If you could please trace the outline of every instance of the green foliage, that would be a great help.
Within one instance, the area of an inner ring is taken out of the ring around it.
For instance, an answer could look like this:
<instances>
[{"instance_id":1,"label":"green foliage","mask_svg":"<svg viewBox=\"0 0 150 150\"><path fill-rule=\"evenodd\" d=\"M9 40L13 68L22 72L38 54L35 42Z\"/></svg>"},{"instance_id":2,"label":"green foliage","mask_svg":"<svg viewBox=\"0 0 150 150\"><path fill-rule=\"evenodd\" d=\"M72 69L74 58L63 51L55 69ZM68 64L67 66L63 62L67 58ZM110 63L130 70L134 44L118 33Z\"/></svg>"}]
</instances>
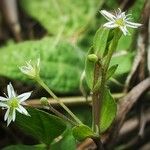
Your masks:
<instances>
[{"instance_id":1,"label":"green foliage","mask_svg":"<svg viewBox=\"0 0 150 150\"><path fill-rule=\"evenodd\" d=\"M116 115L117 109L117 105L111 94L108 89L105 89L103 94L104 94L102 103L102 107L100 115L101 116L100 119L100 129L101 133L104 132L109 128L113 121Z\"/></svg>"},{"instance_id":2,"label":"green foliage","mask_svg":"<svg viewBox=\"0 0 150 150\"><path fill-rule=\"evenodd\" d=\"M46 150L45 145L39 144L41 145L35 145L31 146L25 145L12 145L4 148L1 150L45 150L45 148Z\"/></svg>"},{"instance_id":3,"label":"green foliage","mask_svg":"<svg viewBox=\"0 0 150 150\"><path fill-rule=\"evenodd\" d=\"M86 139L84 138L92 137L96 137L95 133L92 131L92 129L85 125L79 125L81 126L77 126L73 127L72 132L73 130L73 134L76 139L80 141Z\"/></svg>"},{"instance_id":4,"label":"green foliage","mask_svg":"<svg viewBox=\"0 0 150 150\"><path fill-rule=\"evenodd\" d=\"M53 150L75 150L76 148L76 141L73 135L72 134L72 130L71 129L67 129L62 135L60 140L58 142L52 143L50 149Z\"/></svg>"},{"instance_id":5,"label":"green foliage","mask_svg":"<svg viewBox=\"0 0 150 150\"><path fill-rule=\"evenodd\" d=\"M76 1L72 0L24 0L20 0L20 3L25 12L33 18L40 22L41 25L51 34L55 34L55 35L62 31L63 31L63 35L70 36L77 33L82 31L90 21L95 14L99 8L100 4L102 4L103 0L85 0Z\"/></svg>"},{"instance_id":6,"label":"green foliage","mask_svg":"<svg viewBox=\"0 0 150 150\"><path fill-rule=\"evenodd\" d=\"M97 31L96 33L93 41L93 45L94 53L101 58L103 55L104 54L107 43L107 41L109 33L110 30L106 28L102 27L100 27Z\"/></svg>"},{"instance_id":7,"label":"green foliage","mask_svg":"<svg viewBox=\"0 0 150 150\"><path fill-rule=\"evenodd\" d=\"M44 143L48 145L57 137L63 133L66 129L66 124L59 118L53 115L51 115L43 111L37 109L29 108L27 110L31 116L26 116L19 113L17 115L16 122L20 128L28 134L32 135L33 136L38 139Z\"/></svg>"},{"instance_id":8,"label":"green foliage","mask_svg":"<svg viewBox=\"0 0 150 150\"><path fill-rule=\"evenodd\" d=\"M92 61L87 58L89 57L87 57L85 63L85 76L87 84L90 89L93 89L94 75L95 62ZM93 47L91 47L88 52L87 56L90 55L88 54L93 54L94 52Z\"/></svg>"},{"instance_id":9,"label":"green foliage","mask_svg":"<svg viewBox=\"0 0 150 150\"><path fill-rule=\"evenodd\" d=\"M117 76L124 74L129 72L132 66L133 56L133 54L129 52L123 51L113 56L110 63L111 66L118 64L119 64L117 68L117 70L116 70L114 75Z\"/></svg>"},{"instance_id":10,"label":"green foliage","mask_svg":"<svg viewBox=\"0 0 150 150\"><path fill-rule=\"evenodd\" d=\"M27 82L32 82L25 75L21 73L18 67L25 64L26 61L31 60L29 59L34 60L38 58L39 56L41 59L41 76L44 81L48 84L50 88L56 92L63 93L63 94L68 93L75 93L79 92L79 84L80 76L83 70L84 63L83 58L84 55L82 51L76 46L74 46L64 41L60 41L59 44L54 43L55 39L50 38L46 38L38 41L28 41L21 43L8 46L1 48L0 53L0 64L1 68L0 71L0 75L8 77L12 79L14 79Z\"/></svg>"},{"instance_id":11,"label":"green foliage","mask_svg":"<svg viewBox=\"0 0 150 150\"><path fill-rule=\"evenodd\" d=\"M108 70L106 78L108 80L115 72L118 66L119 65L115 65L111 66Z\"/></svg>"}]
</instances>

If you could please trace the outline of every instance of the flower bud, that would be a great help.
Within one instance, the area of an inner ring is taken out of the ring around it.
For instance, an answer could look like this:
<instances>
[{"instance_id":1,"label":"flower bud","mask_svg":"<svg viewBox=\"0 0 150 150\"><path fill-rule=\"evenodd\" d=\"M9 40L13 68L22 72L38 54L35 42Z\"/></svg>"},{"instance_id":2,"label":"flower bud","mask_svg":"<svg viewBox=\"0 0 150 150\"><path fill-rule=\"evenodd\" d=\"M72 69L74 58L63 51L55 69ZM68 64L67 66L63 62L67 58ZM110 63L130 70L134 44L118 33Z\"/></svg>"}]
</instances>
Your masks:
<instances>
[{"instance_id":1,"label":"flower bud","mask_svg":"<svg viewBox=\"0 0 150 150\"><path fill-rule=\"evenodd\" d=\"M93 62L97 62L98 61L98 57L94 54L90 54L87 56L88 60L89 60Z\"/></svg>"}]
</instances>

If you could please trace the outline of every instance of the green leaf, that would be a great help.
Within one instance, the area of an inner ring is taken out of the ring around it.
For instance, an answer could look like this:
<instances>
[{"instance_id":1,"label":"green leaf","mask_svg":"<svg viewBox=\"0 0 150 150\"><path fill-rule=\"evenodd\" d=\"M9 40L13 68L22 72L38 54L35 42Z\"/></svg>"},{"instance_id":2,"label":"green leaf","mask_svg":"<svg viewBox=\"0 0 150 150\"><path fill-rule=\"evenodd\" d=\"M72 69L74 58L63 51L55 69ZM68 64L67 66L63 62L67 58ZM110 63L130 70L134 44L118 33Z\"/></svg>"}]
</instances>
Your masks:
<instances>
[{"instance_id":1,"label":"green leaf","mask_svg":"<svg viewBox=\"0 0 150 150\"><path fill-rule=\"evenodd\" d=\"M114 74L118 66L118 64L111 66L108 70L107 74L106 79L107 80Z\"/></svg>"},{"instance_id":2,"label":"green leaf","mask_svg":"<svg viewBox=\"0 0 150 150\"><path fill-rule=\"evenodd\" d=\"M108 89L105 89L103 102L102 103L101 115L100 120L100 129L101 133L106 131L110 126L115 118L117 110L117 105L111 94Z\"/></svg>"},{"instance_id":3,"label":"green leaf","mask_svg":"<svg viewBox=\"0 0 150 150\"><path fill-rule=\"evenodd\" d=\"M125 51L122 51L118 52L118 54L116 53L117 54L113 56L110 63L111 66L117 64L119 64L117 69L115 73L116 76L122 75L129 72L132 66L133 58L134 55L132 53Z\"/></svg>"},{"instance_id":4,"label":"green leaf","mask_svg":"<svg viewBox=\"0 0 150 150\"><path fill-rule=\"evenodd\" d=\"M107 45L107 41L109 33L110 30L106 28L102 27L100 27L97 31L94 38L93 45L94 52L97 56L102 57L105 51L105 49Z\"/></svg>"},{"instance_id":5,"label":"green leaf","mask_svg":"<svg viewBox=\"0 0 150 150\"><path fill-rule=\"evenodd\" d=\"M66 124L59 118L53 115L51 115L43 111L37 109L29 108L27 110L31 116L26 116L19 113L18 113L16 118L16 122L21 129L27 133L33 136L41 141L46 144L49 145L53 140L64 132L66 128Z\"/></svg>"},{"instance_id":6,"label":"green leaf","mask_svg":"<svg viewBox=\"0 0 150 150\"><path fill-rule=\"evenodd\" d=\"M76 139L80 141L85 139L89 137L96 137L95 133L92 131L92 129L85 125L79 125L81 126L77 126L73 127L72 132L73 130L73 134Z\"/></svg>"},{"instance_id":7,"label":"green leaf","mask_svg":"<svg viewBox=\"0 0 150 150\"><path fill-rule=\"evenodd\" d=\"M30 79L19 70L19 66L24 65L26 61L33 60L33 61L40 57L41 63L40 68L41 66L41 70L40 73L42 78L49 86L54 92L66 94L69 93L79 93L79 89L80 77L82 72L84 68L84 54L78 47L73 45L66 41L59 41L59 45L55 43L56 38L48 38L48 37L41 40L33 41L28 41L17 44L6 46L0 49L0 64L1 68L0 71L0 75L12 79L16 80L23 81L26 83L32 83Z\"/></svg>"},{"instance_id":8,"label":"green leaf","mask_svg":"<svg viewBox=\"0 0 150 150\"><path fill-rule=\"evenodd\" d=\"M86 57L85 66L85 76L87 84L90 89L93 89L94 75L95 62L92 61L87 58L89 57ZM87 56L90 54L93 54L94 52L93 48L89 48L91 49L89 50Z\"/></svg>"},{"instance_id":9,"label":"green leaf","mask_svg":"<svg viewBox=\"0 0 150 150\"><path fill-rule=\"evenodd\" d=\"M59 32L63 32L62 36L71 36L76 33L83 31L91 21L91 20L95 15L100 6L103 2L103 0L82 0L78 1L70 0L19 0L20 4L24 11L29 15L36 20L51 34L58 34Z\"/></svg>"},{"instance_id":10,"label":"green leaf","mask_svg":"<svg viewBox=\"0 0 150 150\"><path fill-rule=\"evenodd\" d=\"M3 150L45 150L45 148L46 150L45 145L41 144L39 145L34 145L30 146L26 145L14 145L8 146L2 149Z\"/></svg>"},{"instance_id":11,"label":"green leaf","mask_svg":"<svg viewBox=\"0 0 150 150\"><path fill-rule=\"evenodd\" d=\"M50 149L53 150L75 150L76 148L76 141L73 135L72 134L72 130L71 129L67 129L61 136L60 138L61 138L59 141L52 144L51 145Z\"/></svg>"}]
</instances>

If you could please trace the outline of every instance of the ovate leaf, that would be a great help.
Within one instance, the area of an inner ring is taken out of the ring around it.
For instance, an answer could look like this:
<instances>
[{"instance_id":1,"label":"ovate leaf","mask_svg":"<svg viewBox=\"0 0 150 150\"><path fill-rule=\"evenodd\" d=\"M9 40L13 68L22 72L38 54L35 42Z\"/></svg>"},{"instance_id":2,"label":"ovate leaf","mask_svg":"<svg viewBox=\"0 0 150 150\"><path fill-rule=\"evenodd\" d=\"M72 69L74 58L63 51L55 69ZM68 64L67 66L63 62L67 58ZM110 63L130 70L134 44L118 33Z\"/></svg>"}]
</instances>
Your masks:
<instances>
[{"instance_id":1,"label":"ovate leaf","mask_svg":"<svg viewBox=\"0 0 150 150\"><path fill-rule=\"evenodd\" d=\"M80 141L85 139L86 138L91 137L95 137L96 136L94 132L93 132L91 128L85 125L78 125L80 126L76 126L72 129L74 137L78 140Z\"/></svg>"},{"instance_id":2,"label":"ovate leaf","mask_svg":"<svg viewBox=\"0 0 150 150\"><path fill-rule=\"evenodd\" d=\"M108 70L106 78L108 80L115 72L118 66L119 65L115 65L111 66Z\"/></svg>"},{"instance_id":3,"label":"ovate leaf","mask_svg":"<svg viewBox=\"0 0 150 150\"><path fill-rule=\"evenodd\" d=\"M99 56L102 57L105 51L105 49L107 45L107 41L109 33L109 29L102 27L100 27L97 31L94 38L93 45L94 53Z\"/></svg>"},{"instance_id":4,"label":"ovate leaf","mask_svg":"<svg viewBox=\"0 0 150 150\"><path fill-rule=\"evenodd\" d=\"M110 92L108 89L105 89L104 93L104 97L103 99L100 119L100 131L103 132L107 130L110 126L115 118L117 110L117 105Z\"/></svg>"},{"instance_id":5,"label":"ovate leaf","mask_svg":"<svg viewBox=\"0 0 150 150\"><path fill-rule=\"evenodd\" d=\"M73 135L72 134L72 130L71 129L67 129L61 136L60 138L59 136L60 140L52 144L51 145L51 150L75 150L76 148L76 141Z\"/></svg>"},{"instance_id":6,"label":"ovate leaf","mask_svg":"<svg viewBox=\"0 0 150 150\"><path fill-rule=\"evenodd\" d=\"M113 55L113 56L110 63L112 67L112 65L114 65L119 64L115 73L115 75L118 75L116 76L124 74L129 72L132 66L133 56L135 56L131 53L126 51L121 51L117 53L115 54L117 55Z\"/></svg>"},{"instance_id":7,"label":"ovate leaf","mask_svg":"<svg viewBox=\"0 0 150 150\"><path fill-rule=\"evenodd\" d=\"M31 60L35 61L38 57L40 57L41 63L40 65L41 69L40 74L42 78L54 92L66 94L67 93L75 93L79 92L79 88L80 78L82 72L84 68L84 64L83 55L82 51L76 46L74 46L68 42L66 41L59 41L59 45L55 43L55 38L43 38L45 39L34 41L28 41L3 47L3 48L0 49L0 67L1 65L0 74L2 76L7 77L11 79L22 81L29 84L31 83L31 80L19 70L19 67L25 64L25 62Z\"/></svg>"},{"instance_id":8,"label":"ovate leaf","mask_svg":"<svg viewBox=\"0 0 150 150\"><path fill-rule=\"evenodd\" d=\"M57 137L64 132L66 128L66 124L59 118L53 115L51 115L43 111L37 109L29 108L31 109L27 108L28 111L31 116L26 116L19 113L18 113L16 118L16 122L20 128L28 134L32 135L33 136L38 139L44 143L48 145Z\"/></svg>"},{"instance_id":9,"label":"ovate leaf","mask_svg":"<svg viewBox=\"0 0 150 150\"><path fill-rule=\"evenodd\" d=\"M99 8L100 4L102 4L103 0L76 0L77 1L71 0L19 0L20 4L23 10L30 16L39 22L48 32L48 33L56 35L61 32L63 32L62 36L71 36L75 33L81 33L89 22L92 19Z\"/></svg>"}]
</instances>

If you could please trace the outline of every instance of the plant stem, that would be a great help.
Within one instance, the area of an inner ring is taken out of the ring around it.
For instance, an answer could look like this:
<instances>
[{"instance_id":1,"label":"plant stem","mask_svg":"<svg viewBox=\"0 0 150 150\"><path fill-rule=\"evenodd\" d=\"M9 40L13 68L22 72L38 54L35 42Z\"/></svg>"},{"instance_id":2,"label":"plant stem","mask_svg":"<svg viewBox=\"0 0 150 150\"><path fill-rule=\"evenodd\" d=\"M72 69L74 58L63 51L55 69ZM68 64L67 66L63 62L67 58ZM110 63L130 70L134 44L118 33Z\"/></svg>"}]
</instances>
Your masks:
<instances>
[{"instance_id":1,"label":"plant stem","mask_svg":"<svg viewBox=\"0 0 150 150\"><path fill-rule=\"evenodd\" d=\"M40 77L39 77L35 80L51 95L62 107L62 109L63 107L65 111L66 109L66 113L67 111L69 115L79 124L83 124L73 113L66 105L63 105L65 104L61 101L59 99L49 88L43 81L43 79L42 81Z\"/></svg>"},{"instance_id":2,"label":"plant stem","mask_svg":"<svg viewBox=\"0 0 150 150\"><path fill-rule=\"evenodd\" d=\"M49 107L50 112L51 111L56 115L64 120L65 120L73 125L77 126L75 125L77 125L75 122L68 118L64 115L58 111L49 104L48 109Z\"/></svg>"},{"instance_id":3,"label":"plant stem","mask_svg":"<svg viewBox=\"0 0 150 150\"><path fill-rule=\"evenodd\" d=\"M92 116L93 120L93 128L94 132L97 132L95 133L99 132L99 126L100 112L99 114L100 110L100 106L99 93L96 89L94 92L93 90L92 99L92 103L93 101L92 108L92 112L93 118ZM94 84L93 89L98 81L100 74L100 64L98 62L95 64L94 79Z\"/></svg>"},{"instance_id":4,"label":"plant stem","mask_svg":"<svg viewBox=\"0 0 150 150\"><path fill-rule=\"evenodd\" d=\"M97 61L95 65L94 78L94 83L93 87L95 87L95 86L98 81L100 77L101 74L101 84L98 90L94 91L92 96L93 106L92 111L93 109L93 120L94 130L95 132L100 134L100 130L99 126L101 118L100 119L101 115L101 111L103 99L104 94L105 90L106 81L106 77L108 69L112 55L117 46L118 41L121 35L119 31L117 30L115 30L113 39L112 40L109 46L108 54L107 55L106 59L104 63L104 66L101 61L100 59L98 63Z\"/></svg>"}]
</instances>

